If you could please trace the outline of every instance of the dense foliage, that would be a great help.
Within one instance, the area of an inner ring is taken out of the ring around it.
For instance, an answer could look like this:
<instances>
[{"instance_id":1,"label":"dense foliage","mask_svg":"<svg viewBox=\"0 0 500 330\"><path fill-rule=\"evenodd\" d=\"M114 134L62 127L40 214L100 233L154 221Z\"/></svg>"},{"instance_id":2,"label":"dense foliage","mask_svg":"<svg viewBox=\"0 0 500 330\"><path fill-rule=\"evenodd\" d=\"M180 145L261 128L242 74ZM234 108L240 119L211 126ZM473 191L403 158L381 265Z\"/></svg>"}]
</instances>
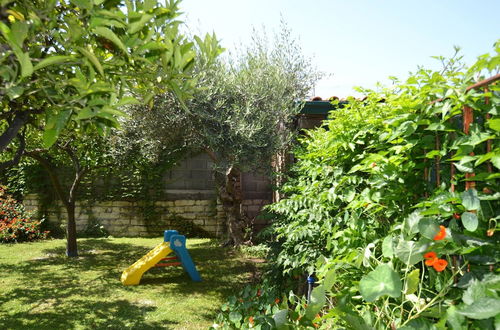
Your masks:
<instances>
[{"instance_id":1,"label":"dense foliage","mask_svg":"<svg viewBox=\"0 0 500 330\"><path fill-rule=\"evenodd\" d=\"M174 144L208 153L214 164L214 179L219 198L224 206L229 232L230 241L237 246L245 241L244 232L248 224L241 210L241 194L234 184L242 171L258 171L270 173L272 156L289 145L293 131L293 120L300 110L302 101L320 76L291 35L289 30L285 27L272 40L256 35L250 44L234 54L214 60L215 56L203 58L195 65L198 81L194 96L183 104L177 101L170 92L156 98L154 107L152 112L143 111L140 107L132 108L130 112L133 120L126 124L131 136L135 136L134 131L146 132L135 150L142 150L147 157L167 146ZM195 39L202 54L217 54L221 51L213 38Z\"/></svg>"},{"instance_id":2,"label":"dense foliage","mask_svg":"<svg viewBox=\"0 0 500 330\"><path fill-rule=\"evenodd\" d=\"M179 99L187 98L192 94L195 82L192 72L197 56L193 43L179 32L179 1L131 0L9 1L1 2L0 31L0 97L0 150L4 152L0 156L0 169L17 164L24 155L36 160L46 171L56 194L66 209L67 221L68 256L77 256L75 202L80 182L94 168L114 164L106 132L120 127L119 119L124 117L123 106L131 104L148 104L149 111L155 94L169 91ZM67 186L63 183L61 170L69 166L73 168L72 178ZM212 54L203 54L204 58L210 58Z\"/></svg>"},{"instance_id":3,"label":"dense foliage","mask_svg":"<svg viewBox=\"0 0 500 330\"><path fill-rule=\"evenodd\" d=\"M498 234L499 205L500 131L498 112L500 97L498 84L490 84L487 89L466 89L473 83L498 72L500 61L500 43L496 43L495 56L483 55L472 67L465 69L456 57L450 60L441 59L445 65L441 72L420 69L404 82L395 81L394 86L381 91L363 90L367 97L362 100L350 99L348 105L333 112L323 127L308 132L295 156L298 160L283 190L287 198L268 208L278 216L272 228L274 252L270 257L274 269L271 278L283 280L282 291L287 292L303 274L314 274L321 282L314 290L306 311L307 327L313 322L320 328L343 327L353 329L396 329L493 328L499 324L498 313L500 309L498 264L500 244ZM290 300L275 316L274 326L285 329L297 324L293 314L298 303ZM464 107L473 109L472 119L462 115Z\"/></svg>"},{"instance_id":4,"label":"dense foliage","mask_svg":"<svg viewBox=\"0 0 500 330\"><path fill-rule=\"evenodd\" d=\"M26 212L23 205L16 200L9 194L4 186L0 186L0 243L5 243L31 241L38 239L47 238L48 232L41 229L41 222L32 218L30 214Z\"/></svg>"}]
</instances>

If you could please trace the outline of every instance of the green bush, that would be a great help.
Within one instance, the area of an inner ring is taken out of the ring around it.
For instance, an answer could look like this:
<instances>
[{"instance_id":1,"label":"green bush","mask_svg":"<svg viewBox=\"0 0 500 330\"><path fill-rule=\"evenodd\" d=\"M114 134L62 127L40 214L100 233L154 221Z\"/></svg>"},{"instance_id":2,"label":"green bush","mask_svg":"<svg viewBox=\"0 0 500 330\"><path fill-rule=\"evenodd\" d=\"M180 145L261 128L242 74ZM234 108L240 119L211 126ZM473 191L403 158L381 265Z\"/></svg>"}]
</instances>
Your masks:
<instances>
[{"instance_id":1,"label":"green bush","mask_svg":"<svg viewBox=\"0 0 500 330\"><path fill-rule=\"evenodd\" d=\"M395 80L393 86L380 92L362 90L367 97L362 100L350 99L348 105L332 112L322 128L308 131L295 155L298 160L282 190L287 197L268 208L277 215L272 230L274 239L270 255L273 274L280 274L284 277L268 276L268 280L279 279L280 292L287 292L292 286L296 277L314 273L320 279L310 303L319 306L319 315L309 313L308 319L323 328L374 329L396 329L493 328L500 306L498 264L500 253L497 223L500 218L498 172L500 165L500 120L497 110L500 103L500 87L496 84L488 85L489 90L466 90L474 82L473 78L497 68L500 61L500 43L496 43L496 56L483 56L468 70L455 58L444 61L444 69L439 72L421 69L403 82ZM475 115L468 135L463 132L462 110L465 106L472 108ZM308 327L288 318L281 328ZM287 305L288 314L297 307L297 302ZM475 180L475 187L466 186L466 181Z\"/></svg>"},{"instance_id":2,"label":"green bush","mask_svg":"<svg viewBox=\"0 0 500 330\"><path fill-rule=\"evenodd\" d=\"M48 231L41 231L41 222L36 220L32 219L30 214L25 211L24 206L11 197L4 186L0 186L0 243L6 243L30 241L46 238L48 234Z\"/></svg>"}]
</instances>

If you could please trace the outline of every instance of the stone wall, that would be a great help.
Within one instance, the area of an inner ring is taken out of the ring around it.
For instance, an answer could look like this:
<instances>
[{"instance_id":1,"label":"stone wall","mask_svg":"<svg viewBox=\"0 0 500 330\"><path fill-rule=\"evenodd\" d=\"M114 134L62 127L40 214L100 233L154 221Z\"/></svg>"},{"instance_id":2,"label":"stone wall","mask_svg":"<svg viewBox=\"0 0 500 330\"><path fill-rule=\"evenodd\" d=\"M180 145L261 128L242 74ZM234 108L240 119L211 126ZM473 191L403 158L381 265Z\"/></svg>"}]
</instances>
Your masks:
<instances>
[{"instance_id":1,"label":"stone wall","mask_svg":"<svg viewBox=\"0 0 500 330\"><path fill-rule=\"evenodd\" d=\"M91 204L84 202L77 203L75 212L78 232L84 232L88 226L98 224L103 226L111 235L121 237L137 237L157 236L167 229L177 229L182 233L190 236L221 237L225 235L224 214L221 205L217 204L215 199L209 200L190 200L156 201L151 204L142 202L116 201L95 202ZM60 203L41 211L38 196L34 195L26 195L24 201L24 205L28 211L42 212L41 215L53 225L64 225L66 221L66 212ZM268 200L244 200L243 207L251 219L259 213L262 206L268 203ZM265 224L261 219L254 222L256 228L261 229Z\"/></svg>"},{"instance_id":2,"label":"stone wall","mask_svg":"<svg viewBox=\"0 0 500 330\"><path fill-rule=\"evenodd\" d=\"M161 194L156 201L105 201L98 202L78 201L76 208L77 231L82 232L90 225L101 224L112 236L157 236L167 229L178 229L182 234L212 237L221 237L226 233L222 206L218 204L213 179L211 160L206 154L202 153L185 158L170 170L165 172L158 184L161 190ZM263 206L270 203L272 198L271 186L268 178L260 175L249 173L245 173L240 177L243 202L242 206L248 217L253 220L254 227L258 230L265 226L265 221L256 218ZM24 204L28 210L35 211L56 226L64 224L66 220L66 212L60 202L43 210L36 195L27 195L24 199Z\"/></svg>"}]
</instances>

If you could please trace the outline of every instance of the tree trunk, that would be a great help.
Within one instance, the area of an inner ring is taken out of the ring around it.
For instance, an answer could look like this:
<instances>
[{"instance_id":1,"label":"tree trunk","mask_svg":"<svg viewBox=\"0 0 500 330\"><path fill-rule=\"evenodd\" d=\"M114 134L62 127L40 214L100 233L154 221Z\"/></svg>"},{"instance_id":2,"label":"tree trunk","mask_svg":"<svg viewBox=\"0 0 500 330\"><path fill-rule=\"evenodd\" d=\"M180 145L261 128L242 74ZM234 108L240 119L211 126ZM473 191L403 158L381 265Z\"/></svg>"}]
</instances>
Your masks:
<instances>
[{"instance_id":1,"label":"tree trunk","mask_svg":"<svg viewBox=\"0 0 500 330\"><path fill-rule=\"evenodd\" d=\"M77 240L76 228L75 213L75 203L73 202L66 205L67 217L67 225L66 232L67 238L66 255L69 257L78 257Z\"/></svg>"},{"instance_id":2,"label":"tree trunk","mask_svg":"<svg viewBox=\"0 0 500 330\"><path fill-rule=\"evenodd\" d=\"M242 213L242 207L241 209L242 199L240 190L237 185L240 172L231 167L224 173L216 171L214 175L215 183L217 188L218 196L222 204L226 217L228 240L227 244L231 244L235 246L241 245L245 242L244 232L246 225L245 217Z\"/></svg>"}]
</instances>

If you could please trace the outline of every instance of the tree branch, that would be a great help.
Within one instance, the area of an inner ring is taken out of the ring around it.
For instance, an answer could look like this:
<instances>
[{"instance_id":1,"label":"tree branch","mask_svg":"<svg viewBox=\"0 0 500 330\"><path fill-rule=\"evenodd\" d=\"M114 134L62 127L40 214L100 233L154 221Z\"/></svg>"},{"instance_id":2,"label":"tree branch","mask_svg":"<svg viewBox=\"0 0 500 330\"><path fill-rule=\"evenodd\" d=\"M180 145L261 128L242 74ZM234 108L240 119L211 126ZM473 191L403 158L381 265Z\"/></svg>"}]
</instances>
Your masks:
<instances>
[{"instance_id":1,"label":"tree branch","mask_svg":"<svg viewBox=\"0 0 500 330\"><path fill-rule=\"evenodd\" d=\"M40 153L44 151L43 149L38 149L31 151L27 151L23 154L34 159L38 161L45 169L48 173L52 184L60 200L61 200L65 207L69 207L69 203L60 181L56 173L55 166L47 159L43 157Z\"/></svg>"},{"instance_id":2,"label":"tree branch","mask_svg":"<svg viewBox=\"0 0 500 330\"><path fill-rule=\"evenodd\" d=\"M24 134L18 134L18 138L20 142L20 144L13 159L10 160L5 162L1 162L0 165L0 170L13 166L18 164L22 157L24 153L25 149L25 143Z\"/></svg>"},{"instance_id":3,"label":"tree branch","mask_svg":"<svg viewBox=\"0 0 500 330\"><path fill-rule=\"evenodd\" d=\"M29 119L29 115L25 112L17 112L12 122L4 133L0 137L0 151L4 151L10 143L18 134L20 129L27 123Z\"/></svg>"}]
</instances>

